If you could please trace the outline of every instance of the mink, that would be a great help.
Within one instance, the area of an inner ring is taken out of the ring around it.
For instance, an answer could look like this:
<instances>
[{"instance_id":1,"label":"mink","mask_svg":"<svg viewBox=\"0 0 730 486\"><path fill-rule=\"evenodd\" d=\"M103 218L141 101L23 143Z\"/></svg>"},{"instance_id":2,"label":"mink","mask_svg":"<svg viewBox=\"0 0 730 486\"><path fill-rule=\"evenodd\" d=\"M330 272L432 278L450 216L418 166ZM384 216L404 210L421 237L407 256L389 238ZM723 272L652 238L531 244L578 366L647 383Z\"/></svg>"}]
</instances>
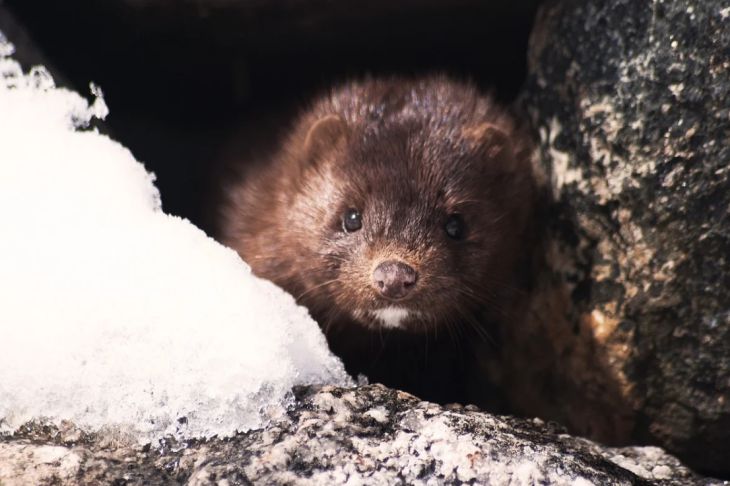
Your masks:
<instances>
[{"instance_id":1,"label":"mink","mask_svg":"<svg viewBox=\"0 0 730 486\"><path fill-rule=\"evenodd\" d=\"M411 79L402 78L368 79L342 85L315 99L295 120L274 148L253 160L242 157L232 159L236 175L224 180L218 234L222 242L237 251L257 275L281 285L306 307L324 331L332 351L341 357L348 371L436 402L474 401L467 391L474 378L469 376L482 352L498 346L498 325L509 325L505 310L519 288L519 267L526 250L534 195L529 142L512 116L473 85L440 76Z\"/></svg>"}]
</instances>

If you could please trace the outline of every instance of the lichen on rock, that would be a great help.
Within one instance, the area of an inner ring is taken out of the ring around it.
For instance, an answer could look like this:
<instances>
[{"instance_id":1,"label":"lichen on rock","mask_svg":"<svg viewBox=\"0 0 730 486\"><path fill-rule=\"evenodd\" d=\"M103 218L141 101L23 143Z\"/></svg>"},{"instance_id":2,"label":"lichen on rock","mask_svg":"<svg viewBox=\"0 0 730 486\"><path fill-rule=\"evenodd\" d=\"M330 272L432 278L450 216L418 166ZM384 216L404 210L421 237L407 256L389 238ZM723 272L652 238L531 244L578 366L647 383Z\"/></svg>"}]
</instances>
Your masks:
<instances>
[{"instance_id":1,"label":"lichen on rock","mask_svg":"<svg viewBox=\"0 0 730 486\"><path fill-rule=\"evenodd\" d=\"M730 127L730 27L724 1L617 0L592 2L551 2L546 5L531 39L529 76L523 99L539 135L541 167L550 176L553 205L547 218L547 273L541 277L532 307L538 315L509 336L515 349L514 368L526 357L518 352L527 338L546 343L541 366L521 375L530 377L514 387L529 394L512 395L525 411L555 417L579 432L614 443L651 442L666 446L698 469L730 473L730 340L730 146ZM514 371L510 378L520 383L520 374ZM550 395L538 386L548 382Z\"/></svg>"},{"instance_id":2,"label":"lichen on rock","mask_svg":"<svg viewBox=\"0 0 730 486\"><path fill-rule=\"evenodd\" d=\"M60 432L56 427L29 426L12 438L0 438L0 482L8 485L21 484L30 477L36 484L192 484L410 484L419 485L454 484L590 484L613 485L645 484L684 485L713 483L695 475L658 447L611 449L563 434L562 428L536 420L492 416L466 406L442 407L378 385L354 388L322 387L297 389L297 400L289 413L272 420L268 427L227 438L185 442L161 441L156 447L107 443L104 435L82 435L69 442L70 431Z\"/></svg>"}]
</instances>

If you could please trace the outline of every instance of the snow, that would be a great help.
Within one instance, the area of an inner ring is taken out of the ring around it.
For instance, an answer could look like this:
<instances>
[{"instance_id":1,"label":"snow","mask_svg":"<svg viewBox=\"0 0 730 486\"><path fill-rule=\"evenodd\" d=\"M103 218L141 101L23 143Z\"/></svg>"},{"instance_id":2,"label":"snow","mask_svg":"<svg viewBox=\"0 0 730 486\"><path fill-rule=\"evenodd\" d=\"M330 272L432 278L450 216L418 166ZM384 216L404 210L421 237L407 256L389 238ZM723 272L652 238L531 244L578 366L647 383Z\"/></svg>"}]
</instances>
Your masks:
<instances>
[{"instance_id":1,"label":"snow","mask_svg":"<svg viewBox=\"0 0 730 486\"><path fill-rule=\"evenodd\" d=\"M172 433L178 437L223 436L263 425L265 418L282 411L290 400L292 385L319 383L350 384L341 362L329 352L324 337L305 309L297 306L291 296L269 282L254 277L235 252L221 246L188 221L164 213L153 178L125 147L87 127L92 118L103 118L108 111L98 88L91 86L95 99L91 105L77 93L57 88L44 68L34 68L26 75L11 57L13 47L0 35L0 432L10 433L30 419L42 419L57 423L67 419L89 431L114 429L146 442Z\"/></svg>"}]
</instances>

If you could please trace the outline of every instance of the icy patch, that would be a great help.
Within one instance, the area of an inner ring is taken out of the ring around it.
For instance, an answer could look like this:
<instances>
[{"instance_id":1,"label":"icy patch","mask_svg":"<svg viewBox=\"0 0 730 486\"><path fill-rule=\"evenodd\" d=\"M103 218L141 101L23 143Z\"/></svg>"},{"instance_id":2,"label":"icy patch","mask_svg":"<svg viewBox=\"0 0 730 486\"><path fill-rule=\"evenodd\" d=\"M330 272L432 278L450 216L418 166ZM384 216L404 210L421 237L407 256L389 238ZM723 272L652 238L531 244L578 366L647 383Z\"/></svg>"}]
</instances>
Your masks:
<instances>
[{"instance_id":1,"label":"icy patch","mask_svg":"<svg viewBox=\"0 0 730 486\"><path fill-rule=\"evenodd\" d=\"M103 117L107 111L97 87L92 89L97 98L91 105L76 93L54 87L53 80L44 68L34 68L28 75L9 57L13 47L0 36L0 319L0 432L9 433L28 420L42 417L57 423L65 418L88 430L117 426L145 441L173 432L179 437L225 435L263 425L267 413L281 411L290 399L292 385L311 383L350 383L340 362L329 351L318 327L292 297L270 283L256 278L234 252L221 246L187 221L163 213L153 178L125 147L94 131L80 131L94 117Z\"/></svg>"}]
</instances>

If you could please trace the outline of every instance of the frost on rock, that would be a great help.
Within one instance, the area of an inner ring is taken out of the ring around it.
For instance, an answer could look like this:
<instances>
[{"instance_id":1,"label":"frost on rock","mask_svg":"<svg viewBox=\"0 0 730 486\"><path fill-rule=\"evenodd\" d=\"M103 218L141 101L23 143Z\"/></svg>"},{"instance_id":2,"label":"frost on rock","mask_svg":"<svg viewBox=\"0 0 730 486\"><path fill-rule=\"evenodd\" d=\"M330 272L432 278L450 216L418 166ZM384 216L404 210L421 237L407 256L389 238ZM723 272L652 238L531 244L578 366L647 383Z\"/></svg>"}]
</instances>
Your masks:
<instances>
[{"instance_id":1,"label":"frost on rock","mask_svg":"<svg viewBox=\"0 0 730 486\"><path fill-rule=\"evenodd\" d=\"M97 87L91 87L96 99L91 105L76 93L55 87L51 75L43 68L33 68L27 75L10 56L13 47L0 34L0 275L0 432L10 433L31 419L68 420L89 430L118 429L144 441L172 433L179 437L225 435L263 425L264 418L281 410L290 400L292 385L312 383L350 383L341 364L329 351L319 328L293 298L271 283L256 278L234 252L218 244L186 220L163 213L153 178L125 147L92 130L79 130L108 112Z\"/></svg>"}]
</instances>

